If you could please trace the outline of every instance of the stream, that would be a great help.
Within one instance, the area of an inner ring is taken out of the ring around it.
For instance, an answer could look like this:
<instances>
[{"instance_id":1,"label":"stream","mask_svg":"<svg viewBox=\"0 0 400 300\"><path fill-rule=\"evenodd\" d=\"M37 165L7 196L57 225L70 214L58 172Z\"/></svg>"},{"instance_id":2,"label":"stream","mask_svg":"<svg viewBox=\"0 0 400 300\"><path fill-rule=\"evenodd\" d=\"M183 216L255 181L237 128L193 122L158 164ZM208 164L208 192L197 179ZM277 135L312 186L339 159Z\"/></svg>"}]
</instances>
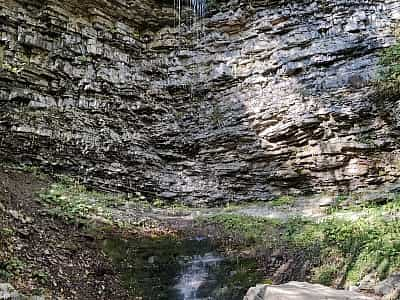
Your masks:
<instances>
[{"instance_id":1,"label":"stream","mask_svg":"<svg viewBox=\"0 0 400 300\"><path fill-rule=\"evenodd\" d=\"M159 300L204 300L208 299L219 300L242 300L248 288L263 281L262 271L257 269L257 261L253 258L228 258L219 253L208 239L203 238L189 239L180 239L172 237L158 237L160 238L116 239L109 239L104 241L103 248L106 254L110 256L121 275L123 283L134 299Z\"/></svg>"}]
</instances>

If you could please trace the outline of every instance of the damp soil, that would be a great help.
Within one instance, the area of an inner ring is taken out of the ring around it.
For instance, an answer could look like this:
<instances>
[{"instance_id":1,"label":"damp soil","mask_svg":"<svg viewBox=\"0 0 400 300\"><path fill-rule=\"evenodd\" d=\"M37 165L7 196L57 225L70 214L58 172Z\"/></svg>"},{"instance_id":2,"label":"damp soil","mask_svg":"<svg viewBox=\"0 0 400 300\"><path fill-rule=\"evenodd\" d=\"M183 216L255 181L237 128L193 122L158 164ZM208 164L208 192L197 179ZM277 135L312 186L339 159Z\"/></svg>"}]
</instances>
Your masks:
<instances>
[{"instance_id":1,"label":"damp soil","mask_svg":"<svg viewBox=\"0 0 400 300\"><path fill-rule=\"evenodd\" d=\"M307 280L310 263L304 253L292 252L285 247L256 249L251 253L239 250L241 243L223 229L216 226L197 226L192 222L185 219L177 219L161 222L149 231L144 231L139 228L121 229L114 227L89 226L79 222L70 223L56 215L38 201L38 194L43 190L48 189L55 180L47 176L41 176L5 167L0 167L0 282L9 282L17 289L27 295L37 294L47 296L46 299L78 299L195 300L199 299L230 300L242 299L249 287L265 281L279 283L291 280ZM226 247L227 240L232 247Z\"/></svg>"},{"instance_id":2,"label":"damp soil","mask_svg":"<svg viewBox=\"0 0 400 300\"><path fill-rule=\"evenodd\" d=\"M2 167L0 171L0 282L9 282L20 291L28 295L37 294L45 295L50 299L129 299L129 295L126 289L122 286L120 278L108 257L101 251L97 235L91 233L81 224L70 224L51 214L36 199L39 192L50 185L52 180L48 178L41 178L29 173Z\"/></svg>"},{"instance_id":3,"label":"damp soil","mask_svg":"<svg viewBox=\"0 0 400 300\"><path fill-rule=\"evenodd\" d=\"M159 300L201 300L205 299L222 300L242 300L247 290L263 280L264 274L254 257L226 257L223 252L218 250L212 241L204 237L185 238L168 236L160 237L144 237L133 239L125 239L116 237L103 241L103 249L112 259L115 265L122 275L123 284L129 290L130 294L138 299Z\"/></svg>"}]
</instances>

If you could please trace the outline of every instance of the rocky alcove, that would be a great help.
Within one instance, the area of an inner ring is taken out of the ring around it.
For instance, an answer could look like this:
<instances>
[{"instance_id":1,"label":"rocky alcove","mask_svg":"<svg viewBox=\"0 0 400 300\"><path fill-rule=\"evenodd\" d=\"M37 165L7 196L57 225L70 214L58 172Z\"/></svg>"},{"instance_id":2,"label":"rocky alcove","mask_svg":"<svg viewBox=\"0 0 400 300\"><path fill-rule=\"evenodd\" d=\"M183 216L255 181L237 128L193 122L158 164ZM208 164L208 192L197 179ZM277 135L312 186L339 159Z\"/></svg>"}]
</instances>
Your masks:
<instances>
[{"instance_id":1,"label":"rocky alcove","mask_svg":"<svg viewBox=\"0 0 400 300\"><path fill-rule=\"evenodd\" d=\"M372 82L377 74L378 52L394 43L394 29L399 17L399 1L237 1L208 3L210 9L201 17L193 13L189 6L182 3L179 16L177 3L157 1L8 1L1 1L0 80L0 155L3 160L38 165L44 169L72 174L87 183L107 191L142 192L154 197L171 198L188 203L212 203L249 200L267 200L281 194L317 193L323 191L347 192L394 182L399 177L397 121L381 110L372 96Z\"/></svg>"}]
</instances>

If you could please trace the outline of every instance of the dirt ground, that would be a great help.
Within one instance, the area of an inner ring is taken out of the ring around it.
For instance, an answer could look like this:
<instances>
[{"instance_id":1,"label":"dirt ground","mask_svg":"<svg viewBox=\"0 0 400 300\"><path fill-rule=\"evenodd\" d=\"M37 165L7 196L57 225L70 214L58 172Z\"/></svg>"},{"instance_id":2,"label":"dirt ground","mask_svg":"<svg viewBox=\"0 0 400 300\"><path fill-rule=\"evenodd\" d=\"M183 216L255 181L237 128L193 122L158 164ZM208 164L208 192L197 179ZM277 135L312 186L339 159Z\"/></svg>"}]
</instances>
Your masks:
<instances>
[{"instance_id":1,"label":"dirt ground","mask_svg":"<svg viewBox=\"0 0 400 300\"><path fill-rule=\"evenodd\" d=\"M48 187L51 183L51 179L38 177L32 174L6 168L0 166L0 282L9 282L17 289L26 294L45 294L50 299L129 299L127 292L121 285L118 276L111 263L99 248L99 236L91 233L81 225L69 224L56 217L52 216L37 200L37 195L41 189Z\"/></svg>"}]
</instances>

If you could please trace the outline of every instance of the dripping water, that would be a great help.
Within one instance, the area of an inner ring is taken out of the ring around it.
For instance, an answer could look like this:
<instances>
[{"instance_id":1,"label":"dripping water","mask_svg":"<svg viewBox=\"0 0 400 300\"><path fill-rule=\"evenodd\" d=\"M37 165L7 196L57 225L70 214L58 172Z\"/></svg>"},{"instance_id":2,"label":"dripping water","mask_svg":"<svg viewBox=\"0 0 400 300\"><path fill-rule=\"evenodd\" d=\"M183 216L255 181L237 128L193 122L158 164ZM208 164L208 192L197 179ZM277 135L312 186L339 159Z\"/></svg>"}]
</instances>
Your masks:
<instances>
[{"instance_id":1,"label":"dripping water","mask_svg":"<svg viewBox=\"0 0 400 300\"><path fill-rule=\"evenodd\" d=\"M206 13L207 9L207 0L174 0L174 10L177 11L177 17L175 17L174 25L180 30L182 23L182 15L183 7L188 5L191 9L193 13L193 23L194 23L196 19L200 19L204 17Z\"/></svg>"},{"instance_id":2,"label":"dripping water","mask_svg":"<svg viewBox=\"0 0 400 300\"><path fill-rule=\"evenodd\" d=\"M196 40L196 44L198 44L200 40L201 34L203 30L203 26L202 21L206 13L207 7L207 0L174 0L174 9L177 13L174 19L174 25L177 30L176 31L178 35L178 40L177 38L178 46L177 51L180 52L182 43L182 39L181 37L184 30L184 23L189 23L189 28L191 32L194 31L194 37ZM189 22L185 22L187 20L182 20L183 6L188 6L192 9L192 14L185 17L189 17ZM193 82L190 82L190 94L189 96L192 101L194 98L194 91ZM200 76L199 67L196 63L196 66L197 71L194 75Z\"/></svg>"}]
</instances>

